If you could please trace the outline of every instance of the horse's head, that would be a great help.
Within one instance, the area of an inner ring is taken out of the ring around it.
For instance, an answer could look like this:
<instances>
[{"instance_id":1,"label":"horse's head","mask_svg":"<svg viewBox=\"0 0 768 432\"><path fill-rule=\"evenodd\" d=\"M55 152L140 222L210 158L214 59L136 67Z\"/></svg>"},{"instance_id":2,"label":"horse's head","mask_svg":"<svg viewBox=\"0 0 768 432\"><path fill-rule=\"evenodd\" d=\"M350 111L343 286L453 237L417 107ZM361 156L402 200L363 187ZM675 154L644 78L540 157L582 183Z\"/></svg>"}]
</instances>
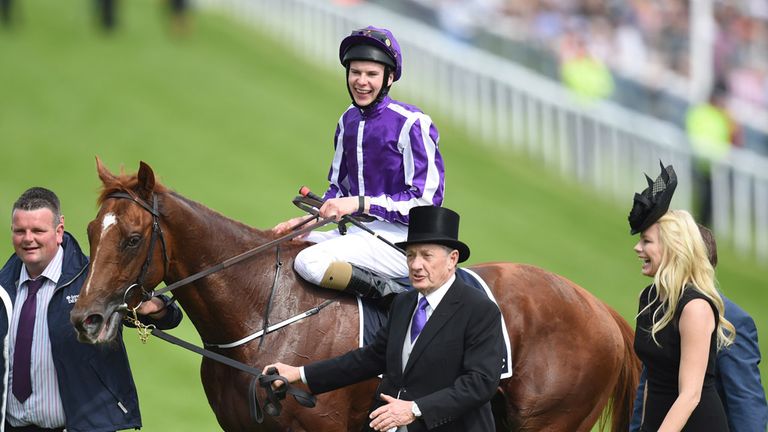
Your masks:
<instances>
[{"instance_id":1,"label":"horse's head","mask_svg":"<svg viewBox=\"0 0 768 432\"><path fill-rule=\"evenodd\" d=\"M164 277L167 264L165 240L160 227L160 211L158 204L158 193L165 192L165 188L155 182L155 177L151 168L142 161L137 174L116 176L107 170L97 157L97 170L103 186L99 200L100 208L96 218L88 224L88 235L90 247L90 270L70 317L78 333L79 341L90 343L102 343L114 340L126 312L135 307L144 299L144 292L152 290Z\"/></svg>"}]
</instances>

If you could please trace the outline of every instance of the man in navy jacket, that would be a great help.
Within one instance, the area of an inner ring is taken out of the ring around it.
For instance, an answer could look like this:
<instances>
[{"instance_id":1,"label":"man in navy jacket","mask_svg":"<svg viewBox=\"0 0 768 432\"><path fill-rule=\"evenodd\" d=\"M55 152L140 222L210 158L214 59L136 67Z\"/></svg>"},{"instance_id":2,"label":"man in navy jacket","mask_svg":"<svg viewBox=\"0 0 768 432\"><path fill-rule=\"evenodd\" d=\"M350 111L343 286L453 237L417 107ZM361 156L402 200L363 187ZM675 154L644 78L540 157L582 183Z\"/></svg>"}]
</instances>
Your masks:
<instances>
[{"instance_id":1,"label":"man in navy jacket","mask_svg":"<svg viewBox=\"0 0 768 432\"><path fill-rule=\"evenodd\" d=\"M15 253L0 271L0 297L4 307L0 309L0 335L8 335L0 339L2 352L7 353L0 357L0 370L3 374L0 411L5 431L26 430L66 430L70 432L105 432L141 427L138 399L122 337L107 347L79 343L69 317L87 274L88 260L71 234L65 232L58 199L54 193L44 188L30 188L14 204L12 225ZM30 376L31 394L18 393L13 388L15 351L22 305L28 297L37 297L32 340ZM162 328L176 327L182 319L181 309L162 298L155 298L145 304L139 312L145 314L141 319ZM42 278L42 287L30 296L28 284Z\"/></svg>"}]
</instances>

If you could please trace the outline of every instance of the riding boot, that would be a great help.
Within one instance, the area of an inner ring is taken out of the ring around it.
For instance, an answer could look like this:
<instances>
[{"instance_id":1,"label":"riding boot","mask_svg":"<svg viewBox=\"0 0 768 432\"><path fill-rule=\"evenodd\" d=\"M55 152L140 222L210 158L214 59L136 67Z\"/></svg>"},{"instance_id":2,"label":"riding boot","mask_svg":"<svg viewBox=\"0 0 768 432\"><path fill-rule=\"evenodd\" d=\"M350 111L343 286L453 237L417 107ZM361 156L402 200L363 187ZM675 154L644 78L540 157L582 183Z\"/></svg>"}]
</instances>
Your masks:
<instances>
[{"instance_id":1,"label":"riding boot","mask_svg":"<svg viewBox=\"0 0 768 432\"><path fill-rule=\"evenodd\" d=\"M407 291L404 287L393 280L377 275L369 270L341 261L335 261L329 266L319 286L347 292L363 298L377 299Z\"/></svg>"}]
</instances>

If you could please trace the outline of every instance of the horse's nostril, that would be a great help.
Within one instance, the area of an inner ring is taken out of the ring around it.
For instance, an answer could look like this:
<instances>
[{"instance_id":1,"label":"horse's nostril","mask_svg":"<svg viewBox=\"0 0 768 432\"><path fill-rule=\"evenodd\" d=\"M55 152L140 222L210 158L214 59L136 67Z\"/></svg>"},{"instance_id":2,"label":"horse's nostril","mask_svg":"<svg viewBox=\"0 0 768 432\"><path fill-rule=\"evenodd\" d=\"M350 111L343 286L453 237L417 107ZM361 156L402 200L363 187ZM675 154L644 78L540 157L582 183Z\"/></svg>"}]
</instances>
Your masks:
<instances>
[{"instance_id":1,"label":"horse's nostril","mask_svg":"<svg viewBox=\"0 0 768 432\"><path fill-rule=\"evenodd\" d=\"M85 327L99 327L103 321L103 316L99 314L92 314L85 318L84 323Z\"/></svg>"}]
</instances>

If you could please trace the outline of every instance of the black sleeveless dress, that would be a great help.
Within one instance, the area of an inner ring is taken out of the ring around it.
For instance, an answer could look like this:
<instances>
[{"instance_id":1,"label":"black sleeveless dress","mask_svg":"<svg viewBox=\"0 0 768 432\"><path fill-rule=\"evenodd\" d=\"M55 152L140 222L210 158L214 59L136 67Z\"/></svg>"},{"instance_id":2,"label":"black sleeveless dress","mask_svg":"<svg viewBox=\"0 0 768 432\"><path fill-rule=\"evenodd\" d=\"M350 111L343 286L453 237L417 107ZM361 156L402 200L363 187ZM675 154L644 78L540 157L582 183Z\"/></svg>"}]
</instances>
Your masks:
<instances>
[{"instance_id":1,"label":"black sleeveless dress","mask_svg":"<svg viewBox=\"0 0 768 432\"><path fill-rule=\"evenodd\" d=\"M711 305L717 323L718 316L716 306L692 285L687 286L678 305L672 321L655 335L662 347L657 346L651 336L652 317L659 304L655 286L651 285L641 293L639 312L651 302L651 306L637 317L637 321L634 348L639 358L645 364L648 373L646 406L641 432L656 432L678 395L678 382L680 359L680 344L679 321L683 309L687 303L694 299L703 298ZM729 432L727 420L723 406L716 389L714 376L716 356L716 331L712 332L708 362L700 401L683 429L683 432Z\"/></svg>"}]
</instances>

